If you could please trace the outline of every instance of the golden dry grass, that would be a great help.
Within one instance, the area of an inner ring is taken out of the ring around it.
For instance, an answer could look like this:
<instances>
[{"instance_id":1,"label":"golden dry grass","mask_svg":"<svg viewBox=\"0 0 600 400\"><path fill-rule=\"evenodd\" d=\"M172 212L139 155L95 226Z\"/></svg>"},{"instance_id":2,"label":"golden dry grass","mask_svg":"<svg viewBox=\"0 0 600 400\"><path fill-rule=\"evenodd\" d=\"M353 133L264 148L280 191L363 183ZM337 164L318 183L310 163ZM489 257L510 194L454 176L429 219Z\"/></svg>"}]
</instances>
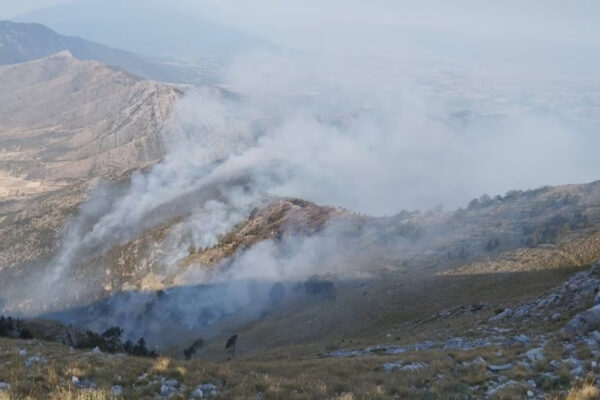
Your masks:
<instances>
[{"instance_id":1,"label":"golden dry grass","mask_svg":"<svg viewBox=\"0 0 600 400\"><path fill-rule=\"evenodd\" d=\"M593 382L587 381L576 384L570 391L565 400L600 400L600 391L598 387Z\"/></svg>"},{"instance_id":2,"label":"golden dry grass","mask_svg":"<svg viewBox=\"0 0 600 400\"><path fill-rule=\"evenodd\" d=\"M219 384L219 399L246 399L260 396L266 400L300 399L363 400L408 399L441 399L484 398L490 379L486 367L471 362L481 356L490 363L501 363L518 360L523 354L523 348L484 348L467 351L452 351L436 350L404 353L396 356L375 356L341 359L299 359L264 361L207 362L202 360L184 361L167 358L152 359L74 351L53 343L0 339L0 381L10 382L12 388L7 399L26 400L48 399L53 400L106 400L115 398L110 391L111 386L118 384L124 388L123 399L153 399L160 390L160 377L176 380L187 386L187 390L171 398L184 400L197 385L210 382ZM399 371L387 372L382 369L382 363L400 360L408 363L419 361L427 363L428 367L418 371ZM515 368L505 373L507 377L521 382L535 378L539 371ZM596 399L597 392L586 386L576 386L568 400ZM90 379L97 383L97 389L86 391L76 389L72 384L72 376ZM45 364L26 368L23 361L37 352L49 361ZM524 387L499 391L497 398L522 398ZM546 388L548 394L558 399L559 391L566 388L559 382L554 382ZM29 355L23 356L18 353L19 348L26 348Z\"/></svg>"}]
</instances>

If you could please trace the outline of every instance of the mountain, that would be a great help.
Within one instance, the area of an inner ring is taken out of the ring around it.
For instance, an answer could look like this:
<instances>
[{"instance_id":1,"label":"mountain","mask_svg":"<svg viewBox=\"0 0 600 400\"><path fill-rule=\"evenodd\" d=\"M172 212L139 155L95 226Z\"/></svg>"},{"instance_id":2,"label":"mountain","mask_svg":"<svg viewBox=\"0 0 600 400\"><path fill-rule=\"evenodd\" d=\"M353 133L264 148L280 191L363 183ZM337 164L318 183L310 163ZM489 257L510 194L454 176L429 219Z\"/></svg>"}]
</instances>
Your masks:
<instances>
[{"instance_id":1,"label":"mountain","mask_svg":"<svg viewBox=\"0 0 600 400\"><path fill-rule=\"evenodd\" d=\"M242 52L258 48L273 48L272 43L230 27L223 25L189 14L175 4L166 2L135 0L122 1L118 0L85 0L58 4L54 6L29 12L16 18L22 22L40 22L58 31L147 56L160 57L166 56L187 58L208 57L230 57Z\"/></svg>"},{"instance_id":2,"label":"mountain","mask_svg":"<svg viewBox=\"0 0 600 400\"><path fill-rule=\"evenodd\" d=\"M163 144L159 134L168 123L174 104L181 94L178 90L154 81L145 81L124 72L94 61L80 61L66 51L48 57L24 63L0 66L0 235L3 239L0 248L0 270L9 269L13 264L41 259L54 246L53 239L60 232L65 221L85 198L85 191L100 178L118 177L132 169L138 169L158 161L164 154ZM15 218L22 218L22 223L14 224Z\"/></svg>"},{"instance_id":3,"label":"mountain","mask_svg":"<svg viewBox=\"0 0 600 400\"><path fill-rule=\"evenodd\" d=\"M158 132L167 119L173 103L177 97L177 90L151 81L144 81L124 72L93 61L80 61L67 52L62 52L52 56L21 64L0 66L0 141L2 149L11 153L0 162L3 170L26 176L31 179L56 180L82 178L126 169L156 160L161 154L161 145L158 138Z\"/></svg>"},{"instance_id":4,"label":"mountain","mask_svg":"<svg viewBox=\"0 0 600 400\"><path fill-rule=\"evenodd\" d=\"M375 392L380 399L448 399L597 398L600 313L600 262L594 263L600 256L600 182L511 193L492 199L485 197L471 203L467 209L424 214L404 212L392 217L374 218L294 199L281 199L266 203L209 249L188 249L189 257L200 264L182 264L162 277L154 269L161 261L166 240L172 240L181 217L114 249L93 255L91 264L83 260L78 278L93 290L94 280L130 281L130 286L89 304L83 296L71 309L28 320L0 320L0 343L7 350L0 357L7 369L20 373L6 376L8 393L36 398L65 398L65 390L85 391L103 399L121 392L125 398L165 398L170 392L184 398L328 398L340 400L371 397ZM243 276L209 285L177 285L178 278L187 274L236 269L236 259L270 241L281 244L282 257L290 258L289 238L313 237L322 240L329 224L343 227L343 274L327 272L333 257L320 266L322 275L289 282L249 281ZM249 305L239 310L232 298L248 296ZM163 357L149 359L146 345L163 353ZM236 350L226 350L223 345L237 339ZM24 384L35 376L41 384L30 387ZM225 322L216 332L209 329L217 321ZM185 218L186 210L175 206L174 211ZM39 376L38 366L50 372ZM13 281L3 274L2 284ZM149 279L136 280L149 272ZM257 304L269 305L256 311Z\"/></svg>"},{"instance_id":5,"label":"mountain","mask_svg":"<svg viewBox=\"0 0 600 400\"><path fill-rule=\"evenodd\" d=\"M80 60L92 60L123 69L141 77L162 81L177 83L199 83L203 81L203 76L189 68L149 61L137 55L124 51L112 48L76 37L64 36L43 25L36 23L17 23L9 21L0 21L0 65L7 64L20 63L41 58L63 51L67 51Z\"/></svg>"}]
</instances>

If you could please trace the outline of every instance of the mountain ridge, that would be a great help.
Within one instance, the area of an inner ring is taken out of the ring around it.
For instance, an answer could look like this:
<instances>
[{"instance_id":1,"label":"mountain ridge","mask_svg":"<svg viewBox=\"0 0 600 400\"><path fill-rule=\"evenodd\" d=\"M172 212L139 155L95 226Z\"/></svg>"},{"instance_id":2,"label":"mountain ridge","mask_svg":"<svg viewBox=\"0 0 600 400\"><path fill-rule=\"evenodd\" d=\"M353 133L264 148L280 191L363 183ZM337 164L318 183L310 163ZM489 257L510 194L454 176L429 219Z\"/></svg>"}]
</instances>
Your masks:
<instances>
[{"instance_id":1,"label":"mountain ridge","mask_svg":"<svg viewBox=\"0 0 600 400\"><path fill-rule=\"evenodd\" d=\"M176 83L202 82L204 78L193 70L188 68L149 61L142 57L126 51L113 48L77 37L62 35L39 23L22 23L5 20L0 22L0 65L22 63L46 57L62 51L69 51L72 56L84 61L95 61L124 70L143 78Z\"/></svg>"}]
</instances>

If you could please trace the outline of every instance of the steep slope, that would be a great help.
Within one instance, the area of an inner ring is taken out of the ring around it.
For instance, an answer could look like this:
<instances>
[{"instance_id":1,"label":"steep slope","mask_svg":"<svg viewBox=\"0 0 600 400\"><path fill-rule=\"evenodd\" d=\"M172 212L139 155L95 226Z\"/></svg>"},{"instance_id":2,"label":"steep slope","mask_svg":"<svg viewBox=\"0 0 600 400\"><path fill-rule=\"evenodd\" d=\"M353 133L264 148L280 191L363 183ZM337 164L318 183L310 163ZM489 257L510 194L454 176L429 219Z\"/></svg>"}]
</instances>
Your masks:
<instances>
[{"instance_id":1,"label":"steep slope","mask_svg":"<svg viewBox=\"0 0 600 400\"><path fill-rule=\"evenodd\" d=\"M177 83L203 83L207 78L189 68L149 61L137 55L76 37L60 35L51 29L43 25L35 23L17 23L9 21L0 21L0 65L21 63L49 56L62 51L67 51L80 60L96 61L125 70L141 77L162 81Z\"/></svg>"},{"instance_id":2,"label":"steep slope","mask_svg":"<svg viewBox=\"0 0 600 400\"><path fill-rule=\"evenodd\" d=\"M514 233L522 244L503 244L483 250L493 259L506 259L512 253L512 263L523 262L524 271L433 277L428 272L431 266L417 264L404 271L385 271L379 279L335 279L335 298L307 295L295 304L281 301L247 326L231 325L220 335L200 341L198 330L185 332L189 319L172 305L179 295L175 289L146 294L147 303L138 304L139 314L128 314L117 306L114 321L120 323L131 321L140 328L149 320L157 326L168 326L164 339L171 339L177 345L163 351L181 360L164 357L153 360L113 354L103 341L95 341L103 350L83 351L71 347L91 348L93 335L45 320L18 322L12 333L25 326L36 340L0 339L0 359L7 368L0 371L0 381L8 383L3 389L15 397L26 393L33 398L67 398L65 393L92 393L99 398L110 398L121 392L128 398L143 399L164 396L199 398L316 398L353 399L358 397L387 399L460 398L505 399L579 398L584 393L591 399L598 395L599 318L600 261L589 269L567 264L558 267L543 257L532 272L512 249L520 247L542 251L580 243L586 251L574 246L572 255L586 258L599 252L589 240L597 230L599 184L595 183L511 194L505 198L480 201L443 221L453 231L462 225L458 238L483 223L480 234L509 214L529 214L504 233ZM259 210L227 237L227 242L251 244L256 236L266 239L301 233L312 235L323 231L325 221L344 220L354 226L400 227L397 219L373 219L296 200L278 201ZM589 219L585 225L556 224L556 215L566 215L579 211ZM440 215L403 215L401 220L425 227L425 220L434 225L441 222ZM108 301L82 311L92 322L115 305ZM233 359L222 347L233 332L238 334L237 356ZM541 232L557 232L541 236L543 244L529 242L530 226L538 226ZM184 349L194 342L197 346L190 361L182 361ZM233 293L219 289L222 302ZM473 254L464 257L466 262L486 256ZM188 311L196 303L185 297ZM72 348L43 341L62 342ZM135 303L134 294L123 294ZM38 385L27 384L37 376ZM195 287L188 290L201 291L207 288ZM194 318L211 318L198 313ZM306 225L297 222L306 218Z\"/></svg>"},{"instance_id":3,"label":"steep slope","mask_svg":"<svg viewBox=\"0 0 600 400\"><path fill-rule=\"evenodd\" d=\"M159 134L168 122L170 113L181 92L153 81L144 81L96 62L75 60L67 51L55 55L26 63L0 66L0 238L0 271L22 263L41 262L54 247L67 219L77 211L77 206L86 198L86 191L96 185L98 178L111 179L122 175L131 169L139 168L154 163L163 156L163 147Z\"/></svg>"},{"instance_id":4,"label":"steep slope","mask_svg":"<svg viewBox=\"0 0 600 400\"><path fill-rule=\"evenodd\" d=\"M158 133L166 121L177 94L175 90L155 82L144 81L96 62L83 62L73 58L67 51L56 55L27 63L0 67L0 146L3 152L0 162L0 169L6 174L26 177L31 180L57 181L113 174L157 160L163 153Z\"/></svg>"},{"instance_id":5,"label":"steep slope","mask_svg":"<svg viewBox=\"0 0 600 400\"><path fill-rule=\"evenodd\" d=\"M129 240L79 249L69 272L55 285L61 289L51 299L40 297L47 316L101 331L112 325L121 325L130 337L143 336L163 350L200 336L218 345L232 330L244 334L245 351L257 355L269 348L285 347L288 341L307 346L322 346L324 341L349 335L369 344L389 334L407 338L414 324L448 308L483 302L501 304L519 301L539 294L600 257L600 186L599 182L510 193L493 199L485 197L472 202L468 208L452 212L402 213L392 217L375 218L299 200L267 198L237 224L219 236L216 244L201 249L189 245L188 237L200 228L192 223L196 210L222 194L205 188L158 209L147 219L156 221ZM4 278L7 307L26 311L41 306L22 294L20 280ZM205 357L220 355L220 349L208 347ZM165 335L161 327L168 327L170 335ZM318 320L318 327L306 323ZM174 355L182 350L175 346Z\"/></svg>"}]
</instances>

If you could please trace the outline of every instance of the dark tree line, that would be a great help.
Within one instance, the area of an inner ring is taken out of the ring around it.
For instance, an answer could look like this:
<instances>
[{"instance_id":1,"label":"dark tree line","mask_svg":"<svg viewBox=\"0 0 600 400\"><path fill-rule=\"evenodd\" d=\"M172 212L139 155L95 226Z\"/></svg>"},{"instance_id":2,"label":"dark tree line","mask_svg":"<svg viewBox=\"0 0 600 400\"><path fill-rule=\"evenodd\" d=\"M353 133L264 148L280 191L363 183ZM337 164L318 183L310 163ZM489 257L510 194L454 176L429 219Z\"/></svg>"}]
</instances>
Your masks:
<instances>
[{"instance_id":1,"label":"dark tree line","mask_svg":"<svg viewBox=\"0 0 600 400\"><path fill-rule=\"evenodd\" d=\"M82 338L74 343L74 347L81 349L92 349L98 347L102 352L113 353L123 352L130 355L142 357L158 357L158 352L149 349L143 337L134 343L128 339L124 344L121 339L123 331L120 327L115 326L108 329L101 334L96 333L90 330L86 331ZM0 337L18 338L25 339L33 339L33 336L24 321L10 317L0 316Z\"/></svg>"},{"instance_id":2,"label":"dark tree line","mask_svg":"<svg viewBox=\"0 0 600 400\"><path fill-rule=\"evenodd\" d=\"M104 352L112 353L123 352L130 355L142 357L158 357L158 352L148 349L144 338L143 337L134 343L130 340L128 340L124 343L122 342L121 337L123 331L120 327L116 326L108 329L101 334L96 333L88 330L86 333L86 339L77 347L86 348L93 348L97 347Z\"/></svg>"},{"instance_id":3,"label":"dark tree line","mask_svg":"<svg viewBox=\"0 0 600 400\"><path fill-rule=\"evenodd\" d=\"M0 318L0 337L5 337L27 339L32 339L33 337L31 333L28 328L24 326L23 321L18 319L14 319L10 316L4 318L3 314Z\"/></svg>"}]
</instances>

